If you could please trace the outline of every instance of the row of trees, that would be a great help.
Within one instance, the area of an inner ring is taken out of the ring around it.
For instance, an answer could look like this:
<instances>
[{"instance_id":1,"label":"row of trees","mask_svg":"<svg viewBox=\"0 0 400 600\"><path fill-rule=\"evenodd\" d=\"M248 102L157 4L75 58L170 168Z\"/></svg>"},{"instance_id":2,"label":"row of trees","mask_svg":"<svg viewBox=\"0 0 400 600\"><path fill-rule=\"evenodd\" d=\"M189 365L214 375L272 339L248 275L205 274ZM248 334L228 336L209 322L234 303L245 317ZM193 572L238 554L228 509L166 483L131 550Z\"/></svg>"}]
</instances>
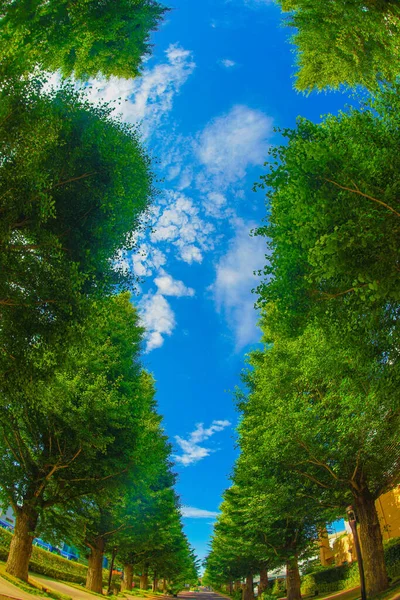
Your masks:
<instances>
[{"instance_id":1,"label":"row of trees","mask_svg":"<svg viewBox=\"0 0 400 600\"><path fill-rule=\"evenodd\" d=\"M131 587L134 568L145 577L150 573L176 583L196 577L195 557L183 533L170 460L170 447L163 431L154 398L154 382L139 362L143 332L128 291L134 282L119 260L120 254L134 249L134 238L154 194L152 172L137 130L111 117L112 106L92 106L71 83L63 82L57 90L48 90L44 69L82 78L99 75L132 77L139 74L144 54L149 52L149 36L166 10L154 0L128 0L118 3L95 0L24 0L0 3L0 345L0 502L13 507L16 521L6 569L13 575L27 581L33 538L41 533L51 540L68 540L89 553L88 588L101 594L103 553L115 554L125 566L126 586Z\"/></svg>"},{"instance_id":2,"label":"row of trees","mask_svg":"<svg viewBox=\"0 0 400 600\"><path fill-rule=\"evenodd\" d=\"M267 261L257 293L264 347L250 353L243 379L246 388L237 391L236 400L241 416L238 429L241 452L234 469L231 487L225 492L206 564L206 580L216 586L246 579L245 598L253 595L252 575L260 574L260 591L265 590L268 570L287 564L287 600L300 600L299 561L315 553L317 540L327 523L345 515L347 505L353 505L357 516L363 556L367 594L370 598L388 587L380 523L375 506L376 498L400 482L399 420L400 416L399 378L400 200L399 156L400 88L394 81L399 71L399 8L397 2L357 2L298 0L282 3L298 30L300 71L297 84L301 89L362 83L375 92L359 105L335 116L328 115L318 124L299 118L296 129L282 131L286 143L270 151L269 171L256 186L267 193L267 218L254 234L266 237Z\"/></svg>"}]
</instances>

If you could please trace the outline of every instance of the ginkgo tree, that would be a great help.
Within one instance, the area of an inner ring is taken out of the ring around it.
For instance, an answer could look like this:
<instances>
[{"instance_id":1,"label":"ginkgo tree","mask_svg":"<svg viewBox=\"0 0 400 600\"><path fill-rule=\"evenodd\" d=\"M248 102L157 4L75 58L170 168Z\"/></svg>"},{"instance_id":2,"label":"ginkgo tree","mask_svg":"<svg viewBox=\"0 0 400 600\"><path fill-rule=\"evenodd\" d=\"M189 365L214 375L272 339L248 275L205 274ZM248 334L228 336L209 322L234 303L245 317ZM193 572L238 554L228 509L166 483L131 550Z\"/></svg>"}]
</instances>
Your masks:
<instances>
[{"instance_id":1,"label":"ginkgo tree","mask_svg":"<svg viewBox=\"0 0 400 600\"><path fill-rule=\"evenodd\" d=\"M400 72L400 8L397 0L327 0L323 2L316 0L279 0L282 10L290 15L286 19L287 24L296 29L291 41L296 45L298 70L295 84L297 89L310 91L316 89L337 88L342 84L350 86L363 85L372 90L377 90L381 81L395 82Z\"/></svg>"},{"instance_id":2,"label":"ginkgo tree","mask_svg":"<svg viewBox=\"0 0 400 600\"><path fill-rule=\"evenodd\" d=\"M0 75L7 75L11 72L21 74L32 71L37 67L50 71L60 71L63 76L73 76L85 79L99 75L107 77L113 76L129 78L139 74L143 59L150 51L149 39L151 32L156 29L167 9L154 0L119 0L117 3L111 0L34 0L20 0L16 2L0 1Z\"/></svg>"},{"instance_id":3,"label":"ginkgo tree","mask_svg":"<svg viewBox=\"0 0 400 600\"><path fill-rule=\"evenodd\" d=\"M290 337L275 329L274 325L278 318L272 306L267 308L271 317L266 316L263 321L265 349L250 354L250 367L244 377L250 393L241 399L239 405L243 413L240 441L244 457L249 456L248 469L254 480L259 479L262 487L263 473L261 465L268 465L267 470L273 468L275 474L284 473L298 482L295 486L301 508L311 515L325 507L333 510L332 518L343 515L347 506L353 504L357 515L363 552L367 593L371 596L385 589L388 583L384 557L382 537L375 501L381 494L395 485L400 475L399 405L397 365L383 362L371 343L369 361L366 352L360 353L358 347L347 345L340 331L329 330L329 334L312 321L298 337ZM256 465L260 465L259 477L256 477Z\"/></svg>"},{"instance_id":4,"label":"ginkgo tree","mask_svg":"<svg viewBox=\"0 0 400 600\"><path fill-rule=\"evenodd\" d=\"M16 516L16 524L6 568L9 573L26 580L28 576L28 566L35 530L42 514L56 507L69 507L76 499L95 494L105 495L112 489L119 489L127 473L134 473L142 461L142 433L153 410L152 400L143 390L143 375L139 360L142 330L138 325L137 314L130 301L129 294L126 293L97 303L73 337L75 342L69 344L62 363L55 368L53 377L28 381L20 389L8 389L3 387L0 405L0 457L3 467L0 473L0 491L2 503L11 504ZM50 362L55 360L50 351L44 357Z\"/></svg>"}]
</instances>

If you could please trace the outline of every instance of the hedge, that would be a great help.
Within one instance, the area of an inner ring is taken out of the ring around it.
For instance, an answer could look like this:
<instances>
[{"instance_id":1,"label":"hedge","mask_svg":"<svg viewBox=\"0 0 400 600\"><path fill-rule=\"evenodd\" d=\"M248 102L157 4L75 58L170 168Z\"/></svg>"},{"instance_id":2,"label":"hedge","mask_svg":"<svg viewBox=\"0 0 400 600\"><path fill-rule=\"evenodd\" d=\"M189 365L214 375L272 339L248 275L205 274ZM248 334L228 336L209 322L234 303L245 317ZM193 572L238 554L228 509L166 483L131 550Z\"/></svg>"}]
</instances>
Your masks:
<instances>
[{"instance_id":1,"label":"hedge","mask_svg":"<svg viewBox=\"0 0 400 600\"><path fill-rule=\"evenodd\" d=\"M301 592L305 595L315 595L318 593L328 593L350 588L359 585L359 574L357 562L350 565L345 565L327 568L310 573L302 577ZM387 568L388 576L392 579L400 576L400 538L392 538L391 540L384 542L385 561Z\"/></svg>"},{"instance_id":2,"label":"hedge","mask_svg":"<svg viewBox=\"0 0 400 600\"><path fill-rule=\"evenodd\" d=\"M359 575L357 563L328 568L308 574L302 577L301 592L305 595L315 595L318 593L328 593L353 587L359 584Z\"/></svg>"},{"instance_id":3,"label":"hedge","mask_svg":"<svg viewBox=\"0 0 400 600\"><path fill-rule=\"evenodd\" d=\"M393 579L400 576L400 537L396 537L384 542L385 554L385 558L388 574L391 579Z\"/></svg>"},{"instance_id":4,"label":"hedge","mask_svg":"<svg viewBox=\"0 0 400 600\"><path fill-rule=\"evenodd\" d=\"M86 584L87 566L64 558L34 545L32 549L32 554L29 567L32 572L48 576L53 578L80 584ZM12 533L3 528L0 528L0 560L6 561L8 556Z\"/></svg>"}]
</instances>

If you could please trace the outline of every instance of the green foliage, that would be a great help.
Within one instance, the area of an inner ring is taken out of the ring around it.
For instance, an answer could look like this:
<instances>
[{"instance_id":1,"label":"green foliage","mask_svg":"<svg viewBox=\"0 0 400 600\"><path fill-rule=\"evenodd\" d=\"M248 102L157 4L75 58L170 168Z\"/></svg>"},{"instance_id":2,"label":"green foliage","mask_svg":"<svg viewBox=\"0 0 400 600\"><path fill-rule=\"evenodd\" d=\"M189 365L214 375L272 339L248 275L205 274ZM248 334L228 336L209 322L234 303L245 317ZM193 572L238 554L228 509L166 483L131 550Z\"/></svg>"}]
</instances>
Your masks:
<instances>
[{"instance_id":1,"label":"green foliage","mask_svg":"<svg viewBox=\"0 0 400 600\"><path fill-rule=\"evenodd\" d=\"M56 555L34 545L32 549L32 554L29 567L32 572L45 575L57 579L82 584L84 584L86 580L87 567L77 562L68 560L60 556ZM12 537L12 533L0 527L0 560L6 561L9 553L9 547Z\"/></svg>"},{"instance_id":2,"label":"green foliage","mask_svg":"<svg viewBox=\"0 0 400 600\"><path fill-rule=\"evenodd\" d=\"M393 538L389 540L384 542L385 554L385 559L388 571L388 575L392 578L400 577L400 538Z\"/></svg>"},{"instance_id":3,"label":"green foliage","mask_svg":"<svg viewBox=\"0 0 400 600\"><path fill-rule=\"evenodd\" d=\"M353 564L323 569L323 570L308 574L302 577L301 593L307 595L313 595L327 593L350 588L359 585L359 577L358 564L354 562Z\"/></svg>"},{"instance_id":4,"label":"green foliage","mask_svg":"<svg viewBox=\"0 0 400 600\"><path fill-rule=\"evenodd\" d=\"M72 75L79 78L93 77L100 74L106 77L114 76L129 78L139 74L144 56L150 53L149 37L151 31L156 29L166 9L154 0L119 0L117 4L111 0L79 0L74 2L70 0L22 0L11 3L7 0L0 0L0 73L7 74L11 71L20 74L32 71L37 64L43 69L53 71L60 70L64 77Z\"/></svg>"},{"instance_id":5,"label":"green foliage","mask_svg":"<svg viewBox=\"0 0 400 600\"><path fill-rule=\"evenodd\" d=\"M377 89L380 81L394 82L400 71L400 8L396 0L328 0L321 2L317 0L279 0L283 10L291 13L287 20L288 24L297 29L292 39L297 48L297 61L298 67L296 89L310 91L314 89L337 88L342 84L352 86L363 85L370 89Z\"/></svg>"},{"instance_id":6,"label":"green foliage","mask_svg":"<svg viewBox=\"0 0 400 600\"><path fill-rule=\"evenodd\" d=\"M56 370L52 380L29 382L17 392L4 394L0 414L1 433L0 454L5 467L0 474L1 495L5 503L11 498L18 519L21 509L37 516L58 506L67 506L75 500L97 491L100 483L103 491L120 486L129 467L131 472L140 455L140 436L145 418L152 406L147 397L140 395L141 380L144 376L138 363L138 356L142 331L137 324L137 315L130 302L128 293L97 303L87 317L85 324L76 332L75 343L68 347L64 361ZM65 510L58 519L65 521Z\"/></svg>"},{"instance_id":7,"label":"green foliage","mask_svg":"<svg viewBox=\"0 0 400 600\"><path fill-rule=\"evenodd\" d=\"M286 583L285 579L282 579L276 578L273 583L272 590L272 594L279 597L286 593Z\"/></svg>"},{"instance_id":8,"label":"green foliage","mask_svg":"<svg viewBox=\"0 0 400 600\"><path fill-rule=\"evenodd\" d=\"M395 324L394 310L399 301L400 275L397 265L400 257L399 146L400 93L396 85L384 90L360 111L350 109L337 117L327 116L319 125L300 119L296 130L284 130L288 143L271 151L270 173L263 176L261 186L267 189L269 222L257 232L267 237L271 258L264 271L267 279L259 288L260 304L276 303L281 324L294 332L310 315L317 314L327 321L344 316L340 324L344 333L354 332L353 344L364 328L387 331Z\"/></svg>"}]
</instances>

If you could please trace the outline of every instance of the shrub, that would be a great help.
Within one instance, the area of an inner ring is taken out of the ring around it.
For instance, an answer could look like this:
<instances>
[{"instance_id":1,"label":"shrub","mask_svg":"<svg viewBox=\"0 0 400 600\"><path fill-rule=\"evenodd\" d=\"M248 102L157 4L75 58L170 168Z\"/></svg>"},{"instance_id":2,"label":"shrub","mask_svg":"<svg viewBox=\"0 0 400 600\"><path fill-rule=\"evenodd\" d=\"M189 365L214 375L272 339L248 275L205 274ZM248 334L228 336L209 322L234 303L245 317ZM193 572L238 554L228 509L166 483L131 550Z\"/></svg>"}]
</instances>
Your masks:
<instances>
[{"instance_id":1,"label":"shrub","mask_svg":"<svg viewBox=\"0 0 400 600\"><path fill-rule=\"evenodd\" d=\"M359 576L357 563L352 563L354 564L327 568L306 575L302 577L301 593L305 595L315 595L318 593L327 593L349 588L359 584Z\"/></svg>"},{"instance_id":2,"label":"shrub","mask_svg":"<svg viewBox=\"0 0 400 600\"><path fill-rule=\"evenodd\" d=\"M388 574L390 578L394 578L400 576L400 538L396 537L384 542L385 556L385 560L387 567Z\"/></svg>"},{"instance_id":3,"label":"shrub","mask_svg":"<svg viewBox=\"0 0 400 600\"><path fill-rule=\"evenodd\" d=\"M86 584L87 566L64 558L36 546L33 546L29 568L32 572L48 576L53 578L80 584ZM5 529L0 528L0 560L6 561L8 556L10 543L12 538L12 533Z\"/></svg>"},{"instance_id":4,"label":"shrub","mask_svg":"<svg viewBox=\"0 0 400 600\"><path fill-rule=\"evenodd\" d=\"M286 583L285 579L275 579L275 580L272 587L272 595L277 596L281 596L285 594L286 594Z\"/></svg>"},{"instance_id":5,"label":"shrub","mask_svg":"<svg viewBox=\"0 0 400 600\"><path fill-rule=\"evenodd\" d=\"M359 584L359 575L357 562L350 565L345 565L334 567L323 568L319 567L311 573L306 574L302 578L301 592L305 595L314 595L318 593L327 593L349 588ZM385 560L389 577L393 579L400 576L400 538L393 538L384 542L385 556Z\"/></svg>"}]
</instances>

